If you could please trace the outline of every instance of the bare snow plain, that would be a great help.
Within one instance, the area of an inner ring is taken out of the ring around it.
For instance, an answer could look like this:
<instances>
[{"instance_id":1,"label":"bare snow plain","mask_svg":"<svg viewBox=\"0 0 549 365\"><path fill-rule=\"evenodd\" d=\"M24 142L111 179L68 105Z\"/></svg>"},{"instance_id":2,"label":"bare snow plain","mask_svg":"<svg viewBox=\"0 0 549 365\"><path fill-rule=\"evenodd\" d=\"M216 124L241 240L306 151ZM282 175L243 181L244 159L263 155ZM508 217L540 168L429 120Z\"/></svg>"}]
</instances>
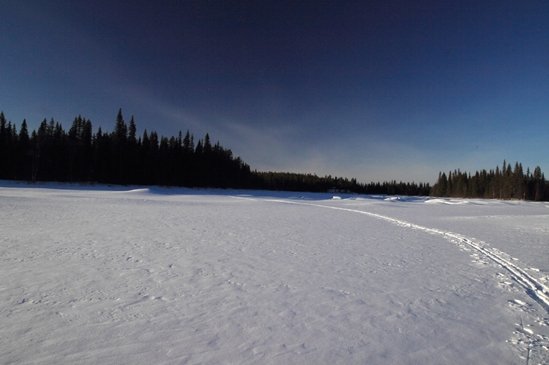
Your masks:
<instances>
[{"instance_id":1,"label":"bare snow plain","mask_svg":"<svg viewBox=\"0 0 549 365\"><path fill-rule=\"evenodd\" d=\"M0 194L0 364L549 364L549 203L343 195L224 190L201 190L158 188L135 189L116 187L42 184L34 186L2 182Z\"/></svg>"}]
</instances>

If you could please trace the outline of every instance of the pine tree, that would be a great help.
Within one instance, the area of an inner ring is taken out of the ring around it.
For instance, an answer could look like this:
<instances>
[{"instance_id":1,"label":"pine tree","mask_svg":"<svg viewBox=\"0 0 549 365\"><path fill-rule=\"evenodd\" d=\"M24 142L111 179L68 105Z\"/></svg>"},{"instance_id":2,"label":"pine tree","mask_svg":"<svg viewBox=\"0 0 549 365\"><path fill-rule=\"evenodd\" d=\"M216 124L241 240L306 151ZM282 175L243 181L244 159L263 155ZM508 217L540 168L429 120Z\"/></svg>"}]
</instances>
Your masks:
<instances>
[{"instance_id":1,"label":"pine tree","mask_svg":"<svg viewBox=\"0 0 549 365\"><path fill-rule=\"evenodd\" d=\"M204 153L207 154L211 153L212 152L212 148L209 134L207 132L204 139L204 144L203 149L204 147Z\"/></svg>"},{"instance_id":2,"label":"pine tree","mask_svg":"<svg viewBox=\"0 0 549 365\"><path fill-rule=\"evenodd\" d=\"M136 134L136 126L133 115L130 120L128 131L128 141L131 145L135 145L137 143Z\"/></svg>"},{"instance_id":3,"label":"pine tree","mask_svg":"<svg viewBox=\"0 0 549 365\"><path fill-rule=\"evenodd\" d=\"M0 112L0 141L3 141L3 139L5 135L5 133L7 121L3 112Z\"/></svg>"},{"instance_id":4,"label":"pine tree","mask_svg":"<svg viewBox=\"0 0 549 365\"><path fill-rule=\"evenodd\" d=\"M193 138L190 133L188 129L183 140L183 148L184 152L188 153L192 153L194 151L194 147Z\"/></svg>"},{"instance_id":5,"label":"pine tree","mask_svg":"<svg viewBox=\"0 0 549 365\"><path fill-rule=\"evenodd\" d=\"M127 137L127 127L124 120L121 109L119 109L116 119L114 134L116 141L116 143L121 144L122 144L126 141Z\"/></svg>"},{"instance_id":6,"label":"pine tree","mask_svg":"<svg viewBox=\"0 0 549 365\"><path fill-rule=\"evenodd\" d=\"M533 176L534 194L534 199L535 201L539 201L543 200L544 196L545 184L545 179L540 167L538 165L534 170Z\"/></svg>"}]
</instances>

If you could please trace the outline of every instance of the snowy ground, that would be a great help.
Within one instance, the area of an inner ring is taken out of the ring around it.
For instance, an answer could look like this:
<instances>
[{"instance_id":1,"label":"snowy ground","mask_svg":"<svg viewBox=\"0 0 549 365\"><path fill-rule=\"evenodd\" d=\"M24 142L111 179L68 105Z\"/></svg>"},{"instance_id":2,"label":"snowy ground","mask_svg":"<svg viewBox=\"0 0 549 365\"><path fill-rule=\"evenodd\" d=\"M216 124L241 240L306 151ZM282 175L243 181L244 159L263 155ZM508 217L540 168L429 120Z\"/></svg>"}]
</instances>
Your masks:
<instances>
[{"instance_id":1,"label":"snowy ground","mask_svg":"<svg viewBox=\"0 0 549 365\"><path fill-rule=\"evenodd\" d=\"M549 203L343 196L332 200L332 195L241 191L170 189L141 189L47 185L29 187L2 181L0 189L0 358L1 364L257 364L549 364Z\"/></svg>"}]
</instances>

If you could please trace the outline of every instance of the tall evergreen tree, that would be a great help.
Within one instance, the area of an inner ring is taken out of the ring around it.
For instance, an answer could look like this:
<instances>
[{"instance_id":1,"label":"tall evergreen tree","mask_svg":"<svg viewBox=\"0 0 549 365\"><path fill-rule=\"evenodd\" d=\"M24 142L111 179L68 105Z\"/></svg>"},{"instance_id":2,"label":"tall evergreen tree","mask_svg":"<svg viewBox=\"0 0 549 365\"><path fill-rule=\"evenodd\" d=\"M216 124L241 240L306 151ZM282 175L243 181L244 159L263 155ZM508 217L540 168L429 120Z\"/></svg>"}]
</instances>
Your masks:
<instances>
[{"instance_id":1,"label":"tall evergreen tree","mask_svg":"<svg viewBox=\"0 0 549 365\"><path fill-rule=\"evenodd\" d=\"M115 127L114 132L115 139L117 144L122 144L126 141L127 137L127 127L122 114L122 110L120 108L119 110L116 119Z\"/></svg>"},{"instance_id":2,"label":"tall evergreen tree","mask_svg":"<svg viewBox=\"0 0 549 365\"><path fill-rule=\"evenodd\" d=\"M128 142L133 145L134 145L137 143L136 134L136 126L133 115L130 120L129 126L128 129ZM122 117L121 118L123 121Z\"/></svg>"},{"instance_id":3,"label":"tall evergreen tree","mask_svg":"<svg viewBox=\"0 0 549 365\"><path fill-rule=\"evenodd\" d=\"M540 167L538 165L534 170L533 176L534 194L534 200L536 201L540 201L544 199L545 181L545 179Z\"/></svg>"}]
</instances>

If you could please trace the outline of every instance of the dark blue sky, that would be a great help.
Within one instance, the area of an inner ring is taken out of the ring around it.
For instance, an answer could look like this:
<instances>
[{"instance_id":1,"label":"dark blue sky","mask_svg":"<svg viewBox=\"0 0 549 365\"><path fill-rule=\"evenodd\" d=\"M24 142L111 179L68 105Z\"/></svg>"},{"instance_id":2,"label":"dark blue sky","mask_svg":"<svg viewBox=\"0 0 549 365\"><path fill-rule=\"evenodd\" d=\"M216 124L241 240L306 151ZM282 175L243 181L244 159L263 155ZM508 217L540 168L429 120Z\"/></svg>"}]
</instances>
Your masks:
<instances>
[{"instance_id":1,"label":"dark blue sky","mask_svg":"<svg viewBox=\"0 0 549 365\"><path fill-rule=\"evenodd\" d=\"M44 117L53 118L68 128L77 113L91 119L95 126L111 130L119 107L128 119L134 114L140 133L146 128L170 136L189 129L199 138L206 132L257 169L309 172L356 177L362 181L393 179L433 181L440 170L491 168L505 159L549 171L549 1L195 1L76 1L3 1L0 7L0 109L18 126L25 117L33 129Z\"/></svg>"}]
</instances>

